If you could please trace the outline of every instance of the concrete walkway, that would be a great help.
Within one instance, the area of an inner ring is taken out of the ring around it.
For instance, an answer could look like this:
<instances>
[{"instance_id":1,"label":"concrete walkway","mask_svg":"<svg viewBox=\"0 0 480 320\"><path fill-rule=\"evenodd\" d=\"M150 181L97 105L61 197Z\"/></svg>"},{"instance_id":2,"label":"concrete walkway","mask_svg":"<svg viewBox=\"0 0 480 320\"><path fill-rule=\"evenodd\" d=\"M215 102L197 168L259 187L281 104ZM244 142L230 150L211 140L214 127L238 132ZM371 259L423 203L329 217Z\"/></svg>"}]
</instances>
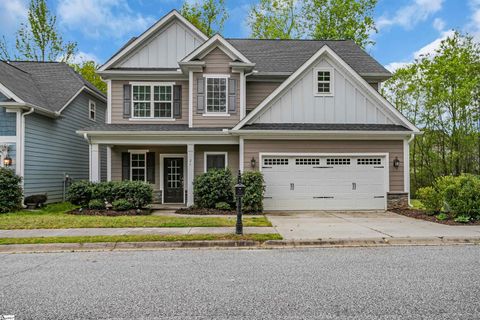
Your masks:
<instances>
[{"instance_id":1,"label":"concrete walkway","mask_svg":"<svg viewBox=\"0 0 480 320\"><path fill-rule=\"evenodd\" d=\"M12 230L0 230L0 238L12 238L35 237L51 237L74 236L97 236L120 235L176 235L199 234L232 234L236 231L234 227L189 227L185 228L83 228L61 229L32 229L28 230L24 229ZM270 227L244 227L244 234L258 234L277 233L275 229Z\"/></svg>"},{"instance_id":2,"label":"concrete walkway","mask_svg":"<svg viewBox=\"0 0 480 320\"><path fill-rule=\"evenodd\" d=\"M340 239L344 240L353 239L411 238L459 237L480 237L480 225L472 226L449 226L411 218L400 215L390 212L347 212L317 211L303 212L277 212L267 213L267 217L272 223L276 230L281 234L284 239L291 240L317 240Z\"/></svg>"}]
</instances>

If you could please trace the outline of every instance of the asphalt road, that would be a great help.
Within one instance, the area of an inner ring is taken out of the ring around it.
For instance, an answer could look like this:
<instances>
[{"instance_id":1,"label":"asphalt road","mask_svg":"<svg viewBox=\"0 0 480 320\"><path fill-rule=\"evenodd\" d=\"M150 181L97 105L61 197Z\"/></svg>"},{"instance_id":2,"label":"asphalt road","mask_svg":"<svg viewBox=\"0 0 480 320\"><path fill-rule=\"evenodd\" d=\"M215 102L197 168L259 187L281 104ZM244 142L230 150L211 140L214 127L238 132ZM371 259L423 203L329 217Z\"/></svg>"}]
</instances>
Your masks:
<instances>
[{"instance_id":1,"label":"asphalt road","mask_svg":"<svg viewBox=\"0 0 480 320\"><path fill-rule=\"evenodd\" d=\"M256 250L199 250L21 254L0 254L0 314L15 314L17 319L157 319L480 319L480 246L448 246L438 247L343 248L337 249Z\"/></svg>"}]
</instances>

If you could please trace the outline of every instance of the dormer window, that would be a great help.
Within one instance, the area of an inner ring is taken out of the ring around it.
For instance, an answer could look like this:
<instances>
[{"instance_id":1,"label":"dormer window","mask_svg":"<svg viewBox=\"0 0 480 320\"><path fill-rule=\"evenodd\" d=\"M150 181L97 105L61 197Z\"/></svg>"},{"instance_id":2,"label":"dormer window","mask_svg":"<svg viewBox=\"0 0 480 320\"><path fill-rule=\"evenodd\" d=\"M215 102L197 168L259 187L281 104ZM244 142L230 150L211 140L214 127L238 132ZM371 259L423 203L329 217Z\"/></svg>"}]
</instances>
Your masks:
<instances>
[{"instance_id":1,"label":"dormer window","mask_svg":"<svg viewBox=\"0 0 480 320\"><path fill-rule=\"evenodd\" d=\"M225 76L222 77L217 76L213 77L206 77L206 109L207 113L219 114L223 114L227 113L227 77Z\"/></svg>"},{"instance_id":2,"label":"dormer window","mask_svg":"<svg viewBox=\"0 0 480 320\"><path fill-rule=\"evenodd\" d=\"M333 69L327 68L319 68L314 70L314 94L318 96L333 95Z\"/></svg>"}]
</instances>

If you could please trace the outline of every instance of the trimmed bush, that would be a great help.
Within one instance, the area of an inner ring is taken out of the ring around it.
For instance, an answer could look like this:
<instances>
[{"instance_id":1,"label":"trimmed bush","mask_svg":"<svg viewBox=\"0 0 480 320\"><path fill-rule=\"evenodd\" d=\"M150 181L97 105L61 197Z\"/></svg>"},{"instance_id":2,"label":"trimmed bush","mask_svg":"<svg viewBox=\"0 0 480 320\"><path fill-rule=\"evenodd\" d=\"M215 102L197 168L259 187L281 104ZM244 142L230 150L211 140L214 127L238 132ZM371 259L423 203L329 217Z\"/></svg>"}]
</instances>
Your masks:
<instances>
[{"instance_id":1,"label":"trimmed bush","mask_svg":"<svg viewBox=\"0 0 480 320\"><path fill-rule=\"evenodd\" d=\"M122 181L116 183L113 191L115 196L115 200L121 199L125 199L132 204L134 208L143 208L152 203L153 199L153 188L151 184L140 181Z\"/></svg>"},{"instance_id":2,"label":"trimmed bush","mask_svg":"<svg viewBox=\"0 0 480 320\"><path fill-rule=\"evenodd\" d=\"M264 185L264 181L262 173L258 171L247 171L242 174L242 180L245 187L245 191L244 195L242 199L242 208L244 212L249 213L257 213L263 211L263 200L265 188Z\"/></svg>"},{"instance_id":3,"label":"trimmed bush","mask_svg":"<svg viewBox=\"0 0 480 320\"><path fill-rule=\"evenodd\" d=\"M222 210L231 210L231 205L225 202L218 202L220 203L216 203L215 208L215 209Z\"/></svg>"},{"instance_id":4,"label":"trimmed bush","mask_svg":"<svg viewBox=\"0 0 480 320\"><path fill-rule=\"evenodd\" d=\"M480 219L480 177L469 174L464 174L451 180L452 183L446 186L442 192L446 206L453 217L463 216L475 219Z\"/></svg>"},{"instance_id":5,"label":"trimmed bush","mask_svg":"<svg viewBox=\"0 0 480 320\"><path fill-rule=\"evenodd\" d=\"M134 206L127 200L125 199L119 199L112 202L112 206L113 210L118 211L126 211L132 209L133 209Z\"/></svg>"},{"instance_id":6,"label":"trimmed bush","mask_svg":"<svg viewBox=\"0 0 480 320\"><path fill-rule=\"evenodd\" d=\"M103 201L98 199L92 199L94 200L90 200L88 204L88 208L94 210L100 210L105 209L105 205Z\"/></svg>"},{"instance_id":7,"label":"trimmed bush","mask_svg":"<svg viewBox=\"0 0 480 320\"><path fill-rule=\"evenodd\" d=\"M8 168L0 168L0 213L4 213L17 210L22 207L22 203L23 191L20 184L21 182L21 177L17 176L13 170Z\"/></svg>"},{"instance_id":8,"label":"trimmed bush","mask_svg":"<svg viewBox=\"0 0 480 320\"><path fill-rule=\"evenodd\" d=\"M92 198L92 196L94 189L94 184L88 181L77 181L72 183L68 189L66 196L66 200L70 202L75 205L86 206Z\"/></svg>"},{"instance_id":9,"label":"trimmed bush","mask_svg":"<svg viewBox=\"0 0 480 320\"><path fill-rule=\"evenodd\" d=\"M418 189L417 194L417 195L422 202L422 203L429 214L437 214L441 211L443 203L443 199L441 193L436 190L432 187L426 187Z\"/></svg>"},{"instance_id":10,"label":"trimmed bush","mask_svg":"<svg viewBox=\"0 0 480 320\"><path fill-rule=\"evenodd\" d=\"M198 176L194 179L194 196L195 204L200 208L215 208L215 205L220 202L224 202L228 204L234 204L233 180L231 172L229 169L222 170L212 169L205 173Z\"/></svg>"}]
</instances>

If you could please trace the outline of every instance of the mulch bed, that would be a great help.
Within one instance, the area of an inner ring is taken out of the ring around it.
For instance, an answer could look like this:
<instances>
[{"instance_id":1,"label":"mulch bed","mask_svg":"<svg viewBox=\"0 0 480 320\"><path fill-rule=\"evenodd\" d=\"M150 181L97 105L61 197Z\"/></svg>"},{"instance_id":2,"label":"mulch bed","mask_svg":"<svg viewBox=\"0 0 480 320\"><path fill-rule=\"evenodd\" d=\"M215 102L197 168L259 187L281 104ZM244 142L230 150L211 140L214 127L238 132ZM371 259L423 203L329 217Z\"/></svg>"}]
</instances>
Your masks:
<instances>
[{"instance_id":1,"label":"mulch bed","mask_svg":"<svg viewBox=\"0 0 480 320\"><path fill-rule=\"evenodd\" d=\"M237 215L236 211L232 210L206 209L208 208L182 208L177 210L174 212L178 214L195 215ZM244 213L242 214L255 215L260 215L263 213Z\"/></svg>"},{"instance_id":2,"label":"mulch bed","mask_svg":"<svg viewBox=\"0 0 480 320\"><path fill-rule=\"evenodd\" d=\"M390 210L390 211L412 218L424 220L441 224L450 225L480 225L480 221L471 221L467 223L465 223L457 222L452 219L442 220L438 220L435 215L428 215L422 210L410 208L411 209L398 209Z\"/></svg>"},{"instance_id":3,"label":"mulch bed","mask_svg":"<svg viewBox=\"0 0 480 320\"><path fill-rule=\"evenodd\" d=\"M78 215L100 216L132 216L145 215L149 215L152 213L151 209L143 209L139 212L135 209L124 211L104 210L82 209L84 210L76 209L68 212L69 214Z\"/></svg>"}]
</instances>

